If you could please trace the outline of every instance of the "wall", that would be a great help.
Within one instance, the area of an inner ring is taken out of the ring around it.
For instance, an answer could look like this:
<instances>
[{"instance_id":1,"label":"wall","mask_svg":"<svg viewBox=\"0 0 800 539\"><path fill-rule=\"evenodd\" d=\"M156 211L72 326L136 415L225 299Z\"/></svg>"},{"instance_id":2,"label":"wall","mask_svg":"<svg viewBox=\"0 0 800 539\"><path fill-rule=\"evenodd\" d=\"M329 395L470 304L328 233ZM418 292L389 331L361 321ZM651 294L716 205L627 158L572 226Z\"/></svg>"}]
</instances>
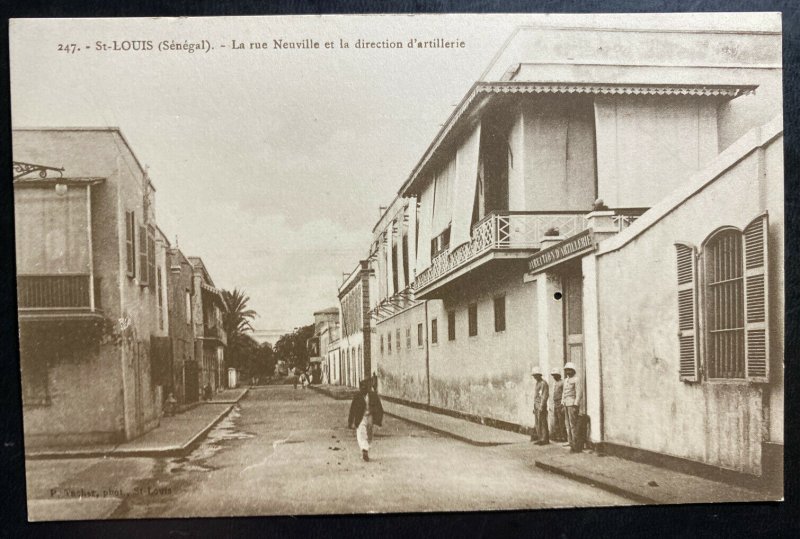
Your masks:
<instances>
[{"instance_id":1,"label":"wall","mask_svg":"<svg viewBox=\"0 0 800 539\"><path fill-rule=\"evenodd\" d=\"M520 268L493 269L492 274L475 275L475 281L461 285L458 290L469 290L469 295L455 292L443 301L441 308L436 308L434 301L428 319L438 318L439 344L430 346L430 361L431 405L524 425L531 425L533 409L531 368L538 363L538 336L536 330L536 287L523 283ZM493 296L506 294L506 331L494 332ZM468 337L467 305L476 299L478 303L478 336ZM456 310L457 340L448 341L447 314L448 309Z\"/></svg>"},{"instance_id":2,"label":"wall","mask_svg":"<svg viewBox=\"0 0 800 539\"><path fill-rule=\"evenodd\" d=\"M526 101L523 108L524 126L522 154L515 156L513 160L524 160L525 211L557 210L589 210L596 197L595 190L594 122L591 98L558 97L536 98Z\"/></svg>"},{"instance_id":3,"label":"wall","mask_svg":"<svg viewBox=\"0 0 800 539\"><path fill-rule=\"evenodd\" d=\"M394 316L384 319L375 325L375 330L371 336L371 346L377 374L379 379L379 392L383 394L427 405L428 396L426 362L426 343L429 336L425 316L426 303L422 302ZM423 325L423 336L422 345L418 344L418 323ZM389 354L387 343L387 334L392 334L392 350ZM411 347L406 346L406 330L411 331ZM397 346L396 337L398 328L401 334L401 347ZM381 352L381 337L383 337L383 352Z\"/></svg>"},{"instance_id":4,"label":"wall","mask_svg":"<svg viewBox=\"0 0 800 539\"><path fill-rule=\"evenodd\" d=\"M719 100L710 98L652 96L598 96L595 101L597 148L598 196L611 208L650 207L674 190L690 175L704 166L716 156L718 151L716 110Z\"/></svg>"},{"instance_id":5,"label":"wall","mask_svg":"<svg viewBox=\"0 0 800 539\"><path fill-rule=\"evenodd\" d=\"M659 220L636 236L637 232L653 220L644 218L619 235L601 244L597 260L600 346L602 366L605 441L686 458L755 475L761 474L761 442L767 440L782 440L783 298L783 203L782 138L776 139L763 152L754 151L701 189L700 185L714 178L698 174L683 190L659 206L658 211L674 207ZM688 384L679 380L675 241L686 241L698 246L717 228L727 224L741 228L765 209L769 212L770 225L769 294L771 322L771 384L767 387L740 382L708 382ZM730 152L719 162L724 162L737 152ZM677 195L692 193L684 202ZM766 406L772 407L772 415L765 412Z\"/></svg>"},{"instance_id":6,"label":"wall","mask_svg":"<svg viewBox=\"0 0 800 539\"><path fill-rule=\"evenodd\" d=\"M186 362L195 361L194 348L194 333L191 323L191 309L187 312L185 296L187 289L190 293L192 289L193 271L192 266L179 250L173 249L169 250L168 298L169 335L172 343L172 368L173 390L179 403L187 402L185 391ZM189 402L197 400L197 395L190 395Z\"/></svg>"}]
</instances>

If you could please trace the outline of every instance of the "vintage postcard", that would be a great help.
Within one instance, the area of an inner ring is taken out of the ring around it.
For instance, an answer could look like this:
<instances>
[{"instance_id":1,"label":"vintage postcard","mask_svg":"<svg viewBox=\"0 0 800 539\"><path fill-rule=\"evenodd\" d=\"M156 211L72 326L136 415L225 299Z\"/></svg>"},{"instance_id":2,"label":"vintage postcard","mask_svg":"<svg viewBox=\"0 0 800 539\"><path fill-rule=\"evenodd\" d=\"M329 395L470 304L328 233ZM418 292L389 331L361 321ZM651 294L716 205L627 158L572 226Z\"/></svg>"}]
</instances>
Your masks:
<instances>
[{"instance_id":1,"label":"vintage postcard","mask_svg":"<svg viewBox=\"0 0 800 539\"><path fill-rule=\"evenodd\" d=\"M21 384L29 521L462 511L774 500L783 499L784 395L784 194L781 17L778 13L695 14L339 16L77 19L14 19L10 23L13 172Z\"/></svg>"}]
</instances>

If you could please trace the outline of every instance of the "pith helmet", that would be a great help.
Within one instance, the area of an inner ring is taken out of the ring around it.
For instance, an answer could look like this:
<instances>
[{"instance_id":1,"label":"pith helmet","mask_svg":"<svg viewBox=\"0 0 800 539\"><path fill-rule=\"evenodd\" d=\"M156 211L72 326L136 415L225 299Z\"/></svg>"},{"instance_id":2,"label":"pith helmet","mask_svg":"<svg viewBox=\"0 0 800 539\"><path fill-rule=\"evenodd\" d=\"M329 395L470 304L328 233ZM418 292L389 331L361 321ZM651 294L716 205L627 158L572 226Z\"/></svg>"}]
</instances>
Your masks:
<instances>
[{"instance_id":1,"label":"pith helmet","mask_svg":"<svg viewBox=\"0 0 800 539\"><path fill-rule=\"evenodd\" d=\"M535 368L534 366L531 372L531 375L541 375L542 373L542 371L540 367L536 366Z\"/></svg>"},{"instance_id":2,"label":"pith helmet","mask_svg":"<svg viewBox=\"0 0 800 539\"><path fill-rule=\"evenodd\" d=\"M551 375L561 375L561 370L557 369L558 368L553 368L551 371Z\"/></svg>"},{"instance_id":3,"label":"pith helmet","mask_svg":"<svg viewBox=\"0 0 800 539\"><path fill-rule=\"evenodd\" d=\"M573 362L568 362L564 365L563 369L566 370L570 370L577 371L577 370Z\"/></svg>"}]
</instances>

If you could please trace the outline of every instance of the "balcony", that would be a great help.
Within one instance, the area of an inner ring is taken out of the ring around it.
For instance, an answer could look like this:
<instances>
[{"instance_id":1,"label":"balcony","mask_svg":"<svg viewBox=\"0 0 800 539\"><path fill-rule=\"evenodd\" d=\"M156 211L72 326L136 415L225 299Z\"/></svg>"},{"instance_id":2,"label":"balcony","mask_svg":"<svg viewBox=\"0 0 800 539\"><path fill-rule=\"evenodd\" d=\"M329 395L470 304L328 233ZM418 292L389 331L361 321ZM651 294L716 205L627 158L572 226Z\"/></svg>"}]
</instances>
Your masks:
<instances>
[{"instance_id":1,"label":"balcony","mask_svg":"<svg viewBox=\"0 0 800 539\"><path fill-rule=\"evenodd\" d=\"M588 228L587 211L566 211L564 212L499 212L491 213L473 226L470 241L452 249L445 249L433 258L430 266L416 276L414 286L417 298L433 297L429 294L440 284L443 284L479 265L497 258L510 259L525 258L541 248L540 242L549 229L557 229L560 236L570 237ZM642 213L644 209L638 209L631 211L618 211L614 218L614 222L621 230L626 227Z\"/></svg>"},{"instance_id":2,"label":"balcony","mask_svg":"<svg viewBox=\"0 0 800 539\"><path fill-rule=\"evenodd\" d=\"M226 344L225 332L220 326L216 325L211 325L207 323L204 323L204 332L203 337L208 340L214 340L218 341L223 344Z\"/></svg>"},{"instance_id":3,"label":"balcony","mask_svg":"<svg viewBox=\"0 0 800 539\"><path fill-rule=\"evenodd\" d=\"M93 278L88 274L59 274L37 275L24 274L17 276L18 306L19 313L21 318L41 318L45 319L62 318L80 318L100 315L102 307L100 289L100 278Z\"/></svg>"}]
</instances>

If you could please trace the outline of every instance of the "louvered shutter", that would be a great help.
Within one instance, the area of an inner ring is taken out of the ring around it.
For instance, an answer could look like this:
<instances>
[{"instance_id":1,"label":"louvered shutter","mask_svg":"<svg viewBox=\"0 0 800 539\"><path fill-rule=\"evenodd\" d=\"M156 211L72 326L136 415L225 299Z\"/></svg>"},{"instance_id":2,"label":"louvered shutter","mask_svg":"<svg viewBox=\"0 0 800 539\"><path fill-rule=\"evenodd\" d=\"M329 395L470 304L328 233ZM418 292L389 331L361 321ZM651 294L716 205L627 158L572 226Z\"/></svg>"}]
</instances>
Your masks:
<instances>
[{"instance_id":1,"label":"louvered shutter","mask_svg":"<svg viewBox=\"0 0 800 539\"><path fill-rule=\"evenodd\" d=\"M678 299L679 376L681 381L692 382L699 381L698 327L697 304L697 271L696 267L697 261L695 246L682 243L676 243Z\"/></svg>"},{"instance_id":2,"label":"louvered shutter","mask_svg":"<svg viewBox=\"0 0 800 539\"><path fill-rule=\"evenodd\" d=\"M147 228L144 226L139 226L139 284L142 286L148 286L148 245Z\"/></svg>"},{"instance_id":3,"label":"louvered shutter","mask_svg":"<svg viewBox=\"0 0 800 539\"><path fill-rule=\"evenodd\" d=\"M126 224L126 253L127 275L131 277L135 277L135 262L136 258L135 247L135 229L134 212L125 212Z\"/></svg>"},{"instance_id":4,"label":"louvered shutter","mask_svg":"<svg viewBox=\"0 0 800 539\"><path fill-rule=\"evenodd\" d=\"M767 274L768 252L768 215L764 213L751 222L744 230L744 247L743 251L745 274L745 345L746 355L745 364L747 381L765 384L769 379L769 352Z\"/></svg>"}]
</instances>

